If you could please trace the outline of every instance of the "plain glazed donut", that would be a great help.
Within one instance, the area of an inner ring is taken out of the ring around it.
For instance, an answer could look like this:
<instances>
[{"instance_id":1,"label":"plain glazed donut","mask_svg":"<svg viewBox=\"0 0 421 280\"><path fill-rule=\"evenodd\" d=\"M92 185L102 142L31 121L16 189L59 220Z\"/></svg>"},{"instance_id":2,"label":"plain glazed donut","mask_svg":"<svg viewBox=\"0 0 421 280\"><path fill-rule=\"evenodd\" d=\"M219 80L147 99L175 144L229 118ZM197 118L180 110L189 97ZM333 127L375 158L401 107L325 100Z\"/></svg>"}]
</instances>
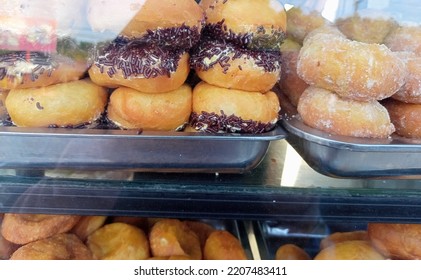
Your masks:
<instances>
[{"instance_id":1,"label":"plain glazed donut","mask_svg":"<svg viewBox=\"0 0 421 280\"><path fill-rule=\"evenodd\" d=\"M81 216L69 215L56 215L34 214L20 214L6 213L4 216L1 228L1 233L6 240L16 244L27 244L27 243L42 239L47 238L59 233L64 233L70 230L79 220Z\"/></svg>"},{"instance_id":2,"label":"plain glazed donut","mask_svg":"<svg viewBox=\"0 0 421 280\"><path fill-rule=\"evenodd\" d=\"M76 61L66 57L58 55L51 55L34 52L29 53L23 52L15 52L11 53L0 55L0 89L10 90L11 89L22 89L38 87L42 87L55 84L79 80L84 74L89 66L85 63Z\"/></svg>"},{"instance_id":3,"label":"plain glazed donut","mask_svg":"<svg viewBox=\"0 0 421 280\"><path fill-rule=\"evenodd\" d=\"M45 87L26 89L15 89L10 91L6 99L6 108L14 125L22 127L75 127L90 124L100 118L105 109L108 99L108 94L105 88L98 86L87 79L66 83L56 84Z\"/></svg>"},{"instance_id":4,"label":"plain glazed donut","mask_svg":"<svg viewBox=\"0 0 421 280\"><path fill-rule=\"evenodd\" d=\"M341 242L330 246L322 250L315 256L314 260L384 260L385 258L381 253L377 251L371 243L367 241L357 240L349 240L347 241Z\"/></svg>"},{"instance_id":5,"label":"plain glazed donut","mask_svg":"<svg viewBox=\"0 0 421 280\"><path fill-rule=\"evenodd\" d=\"M303 46L300 51L297 66L297 71L300 77L308 84L333 91L339 95L346 98L362 101L380 100L389 97L398 91L405 82L407 74L406 67L402 60L394 53L389 50L386 46L377 44L369 44L350 40L336 35L320 33L314 35L310 38L306 39Z\"/></svg>"},{"instance_id":6,"label":"plain glazed donut","mask_svg":"<svg viewBox=\"0 0 421 280\"><path fill-rule=\"evenodd\" d=\"M241 243L238 238L237 238L229 232L225 230L216 230L211 233L207 239L204 248L204 260L247 260L248 258L246 253Z\"/></svg>"},{"instance_id":7,"label":"plain glazed donut","mask_svg":"<svg viewBox=\"0 0 421 280\"><path fill-rule=\"evenodd\" d=\"M198 260L202 259L202 252L199 237L184 223L177 219L162 219L153 225L149 233L149 239L151 250L153 257L187 256L192 259Z\"/></svg>"},{"instance_id":8,"label":"plain glazed donut","mask_svg":"<svg viewBox=\"0 0 421 280\"><path fill-rule=\"evenodd\" d=\"M87 247L76 235L67 233L62 233L26 244L19 248L11 255L10 260L94 260L93 255Z\"/></svg>"},{"instance_id":9,"label":"plain glazed donut","mask_svg":"<svg viewBox=\"0 0 421 280\"><path fill-rule=\"evenodd\" d=\"M369 223L367 229L369 237L372 243L381 253L390 258L399 259L421 259L421 248L420 244L421 224L397 224L375 223Z\"/></svg>"},{"instance_id":10,"label":"plain glazed donut","mask_svg":"<svg viewBox=\"0 0 421 280\"><path fill-rule=\"evenodd\" d=\"M249 91L258 91L264 93L272 89L280 77L281 71L281 56L279 51L265 52L249 50L224 42L213 40L204 40L193 51L191 55L190 62L191 68L195 70L200 79L210 84L221 87Z\"/></svg>"},{"instance_id":11,"label":"plain glazed donut","mask_svg":"<svg viewBox=\"0 0 421 280\"><path fill-rule=\"evenodd\" d=\"M421 139L421 104L415 104L402 102L391 98L382 101L382 105L389 111L390 118L396 129L396 134L404 137L411 138Z\"/></svg>"},{"instance_id":12,"label":"plain glazed donut","mask_svg":"<svg viewBox=\"0 0 421 280\"><path fill-rule=\"evenodd\" d=\"M167 0L163 1L149 0L136 1L128 0L117 1L111 0L90 0L88 4L88 20L92 29L97 32L111 32L130 39L136 39L148 44L188 49L195 45L199 40L204 21L204 12L194 0Z\"/></svg>"},{"instance_id":13,"label":"plain glazed donut","mask_svg":"<svg viewBox=\"0 0 421 280\"><path fill-rule=\"evenodd\" d=\"M223 1L217 0L201 0L200 4L206 15L206 25L204 29L203 34L210 37L230 41L241 46L254 49L278 49L285 37L286 27L286 13L282 4L276 0L227 0Z\"/></svg>"},{"instance_id":14,"label":"plain glazed donut","mask_svg":"<svg viewBox=\"0 0 421 280\"><path fill-rule=\"evenodd\" d=\"M338 135L358 137L377 138L388 138L394 131L394 127L390 120L388 112L378 101L364 102L342 98L334 93L327 90L311 86L304 91L299 100L297 110L303 121L307 125L314 128L319 129L325 132Z\"/></svg>"},{"instance_id":15,"label":"plain glazed donut","mask_svg":"<svg viewBox=\"0 0 421 280\"><path fill-rule=\"evenodd\" d=\"M161 93L148 93L140 92L130 88L122 87L118 88L111 94L109 104L107 108L107 115L108 119L121 128L126 129L134 129L167 131L180 129L189 121L192 105L192 90L190 86L186 84L173 91Z\"/></svg>"},{"instance_id":16,"label":"plain glazed donut","mask_svg":"<svg viewBox=\"0 0 421 280\"><path fill-rule=\"evenodd\" d=\"M279 118L280 105L278 97L274 92L270 91L266 93L242 91L217 87L206 83L202 81L193 89L193 106L192 115L190 119L190 125L197 130L211 132L257 133L266 132L274 128Z\"/></svg>"},{"instance_id":17,"label":"plain glazed donut","mask_svg":"<svg viewBox=\"0 0 421 280\"><path fill-rule=\"evenodd\" d=\"M135 42L126 42L124 41L111 43L104 51L95 55L93 64L88 72L91 79L96 84L110 88L116 88L120 86L130 87L139 91L152 93L172 91L180 87L186 81L190 71L189 60L189 53L177 50L173 51L153 46L148 46L140 45Z\"/></svg>"},{"instance_id":18,"label":"plain glazed donut","mask_svg":"<svg viewBox=\"0 0 421 280\"><path fill-rule=\"evenodd\" d=\"M86 243L96 259L103 260L144 260L150 258L150 252L148 239L145 233L140 229L131 225L123 223L110 223L96 230L88 236Z\"/></svg>"}]
</instances>

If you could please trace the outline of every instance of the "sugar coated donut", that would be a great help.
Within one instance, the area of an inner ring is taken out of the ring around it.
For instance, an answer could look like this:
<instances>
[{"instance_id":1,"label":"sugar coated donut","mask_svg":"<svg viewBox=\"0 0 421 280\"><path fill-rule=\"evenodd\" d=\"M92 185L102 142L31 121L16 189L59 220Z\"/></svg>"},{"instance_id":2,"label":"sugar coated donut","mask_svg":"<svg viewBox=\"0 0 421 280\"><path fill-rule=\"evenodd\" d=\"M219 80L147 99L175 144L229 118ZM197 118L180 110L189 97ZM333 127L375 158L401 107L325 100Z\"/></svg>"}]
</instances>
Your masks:
<instances>
[{"instance_id":1,"label":"sugar coated donut","mask_svg":"<svg viewBox=\"0 0 421 280\"><path fill-rule=\"evenodd\" d=\"M421 25L412 26L414 25L403 25L393 30L385 39L384 44L389 47L393 51L407 51L414 52L418 49L421 44Z\"/></svg>"},{"instance_id":2,"label":"sugar coated donut","mask_svg":"<svg viewBox=\"0 0 421 280\"><path fill-rule=\"evenodd\" d=\"M202 252L199 237L184 223L177 219L164 219L155 223L151 229L149 235L149 239L152 255L156 257L186 256L192 259L198 260L202 259Z\"/></svg>"},{"instance_id":3,"label":"sugar coated donut","mask_svg":"<svg viewBox=\"0 0 421 280\"><path fill-rule=\"evenodd\" d=\"M369 223L367 229L369 237L374 246L383 254L388 257L398 259L421 259L421 248L420 244L421 224L403 224Z\"/></svg>"},{"instance_id":4,"label":"sugar coated donut","mask_svg":"<svg viewBox=\"0 0 421 280\"><path fill-rule=\"evenodd\" d=\"M180 128L189 121L192 104L192 90L190 86L186 84L175 90L162 93L148 93L140 92L131 88L121 87L117 89L111 94L109 104L107 108L107 115L108 119L118 126L125 129L159 130L164 131L176 130Z\"/></svg>"},{"instance_id":5,"label":"sugar coated donut","mask_svg":"<svg viewBox=\"0 0 421 280\"><path fill-rule=\"evenodd\" d=\"M52 85L45 87L25 89L15 89L10 91L6 99L6 108L10 116L12 121L16 126L27 127L76 127L91 124L99 118L104 111L108 100L108 94L106 89L93 83L88 79Z\"/></svg>"},{"instance_id":6,"label":"sugar coated donut","mask_svg":"<svg viewBox=\"0 0 421 280\"><path fill-rule=\"evenodd\" d=\"M272 91L265 93L236 90L223 88L211 85L201 81L193 90L193 109L190 123L196 130L212 132L260 133L269 131L274 128L279 118L280 105L277 95Z\"/></svg>"},{"instance_id":7,"label":"sugar coated donut","mask_svg":"<svg viewBox=\"0 0 421 280\"><path fill-rule=\"evenodd\" d=\"M34 214L20 214L6 213L4 216L1 229L1 233L5 239L16 244L23 244L50 237L59 233L64 233L70 230L79 220L81 216L69 215L56 215Z\"/></svg>"},{"instance_id":8,"label":"sugar coated donut","mask_svg":"<svg viewBox=\"0 0 421 280\"><path fill-rule=\"evenodd\" d=\"M402 102L394 99L389 98L389 99L383 101L382 104L389 112L390 118L396 129L396 134L404 137L411 138L421 138L421 104L415 104Z\"/></svg>"},{"instance_id":9,"label":"sugar coated donut","mask_svg":"<svg viewBox=\"0 0 421 280\"><path fill-rule=\"evenodd\" d=\"M343 97L361 101L381 100L391 96L398 91L405 81L407 75L405 63L384 45L362 43L331 34L320 33L315 35L310 38L305 40L304 44L300 51L297 66L297 71L300 77L306 82L311 85L330 90Z\"/></svg>"},{"instance_id":10,"label":"sugar coated donut","mask_svg":"<svg viewBox=\"0 0 421 280\"><path fill-rule=\"evenodd\" d=\"M322 250L315 256L314 260L384 260L385 258L381 253L377 251L371 243L367 241L357 240L349 240L347 241L341 242L328 247Z\"/></svg>"},{"instance_id":11,"label":"sugar coated donut","mask_svg":"<svg viewBox=\"0 0 421 280\"><path fill-rule=\"evenodd\" d=\"M88 20L92 29L97 32L110 32L127 38L140 40L145 43L149 44L187 49L193 46L199 41L201 32L204 22L204 12L194 0L167 0L163 1L149 0L134 1L130 0L123 0L119 1L109 0L89 0L88 7Z\"/></svg>"},{"instance_id":12,"label":"sugar coated donut","mask_svg":"<svg viewBox=\"0 0 421 280\"><path fill-rule=\"evenodd\" d=\"M410 103L421 104L421 56L417 56L412 53L405 52L400 54L407 67L408 73L405 84L394 94L391 97L394 99L399 100L403 102Z\"/></svg>"},{"instance_id":13,"label":"sugar coated donut","mask_svg":"<svg viewBox=\"0 0 421 280\"><path fill-rule=\"evenodd\" d=\"M200 4L206 15L206 25L203 31L204 36L230 41L242 46L254 49L278 49L285 37L286 27L286 13L282 3L276 0L227 0L223 1L217 0L202 0Z\"/></svg>"},{"instance_id":14,"label":"sugar coated donut","mask_svg":"<svg viewBox=\"0 0 421 280\"><path fill-rule=\"evenodd\" d=\"M109 223L98 229L88 236L86 243L88 247L92 252L95 258L101 260L144 260L150 258L150 252L148 239L145 233L140 229L131 225L123 223Z\"/></svg>"},{"instance_id":15,"label":"sugar coated donut","mask_svg":"<svg viewBox=\"0 0 421 280\"><path fill-rule=\"evenodd\" d=\"M208 83L216 86L247 91L258 91L264 93L272 89L280 77L281 71L281 56L279 51L257 51L241 48L235 45L220 41L212 40L203 40L198 47L194 49L191 55L190 62L191 68L195 70L199 78Z\"/></svg>"},{"instance_id":16,"label":"sugar coated donut","mask_svg":"<svg viewBox=\"0 0 421 280\"><path fill-rule=\"evenodd\" d=\"M309 255L305 250L298 246L294 244L285 244L283 245L282 245L276 250L275 257L276 260L309 260L311 259Z\"/></svg>"},{"instance_id":17,"label":"sugar coated donut","mask_svg":"<svg viewBox=\"0 0 421 280\"><path fill-rule=\"evenodd\" d=\"M204 248L204 260L246 260L248 259L247 255L238 238L237 238L229 232L225 230L216 230L211 233L207 239Z\"/></svg>"},{"instance_id":18,"label":"sugar coated donut","mask_svg":"<svg viewBox=\"0 0 421 280\"><path fill-rule=\"evenodd\" d=\"M111 88L116 88L120 86L126 86L144 92L165 92L177 89L185 82L190 71L189 60L189 55L186 51L162 49L161 47L140 45L133 41L115 41L103 50L100 50L95 54L93 64L89 70L89 75L93 82L99 85Z\"/></svg>"},{"instance_id":19,"label":"sugar coated donut","mask_svg":"<svg viewBox=\"0 0 421 280\"><path fill-rule=\"evenodd\" d=\"M378 101L363 102L349 99L344 99L332 92L327 90L311 86L305 90L300 98L297 109L304 123L311 127L319 129L325 132L340 135L357 137L378 138L388 138L394 131L394 127L390 120L388 112Z\"/></svg>"},{"instance_id":20,"label":"sugar coated donut","mask_svg":"<svg viewBox=\"0 0 421 280\"><path fill-rule=\"evenodd\" d=\"M68 233L62 233L26 244L19 248L11 255L10 260L94 260L93 256L91 252L87 247L76 235Z\"/></svg>"},{"instance_id":21,"label":"sugar coated donut","mask_svg":"<svg viewBox=\"0 0 421 280\"><path fill-rule=\"evenodd\" d=\"M314 10L304 9L300 7L293 7L287 11L287 32L288 36L300 43L302 43L305 37L313 30L325 25L330 25L331 23L326 19L322 15L320 11Z\"/></svg>"}]
</instances>

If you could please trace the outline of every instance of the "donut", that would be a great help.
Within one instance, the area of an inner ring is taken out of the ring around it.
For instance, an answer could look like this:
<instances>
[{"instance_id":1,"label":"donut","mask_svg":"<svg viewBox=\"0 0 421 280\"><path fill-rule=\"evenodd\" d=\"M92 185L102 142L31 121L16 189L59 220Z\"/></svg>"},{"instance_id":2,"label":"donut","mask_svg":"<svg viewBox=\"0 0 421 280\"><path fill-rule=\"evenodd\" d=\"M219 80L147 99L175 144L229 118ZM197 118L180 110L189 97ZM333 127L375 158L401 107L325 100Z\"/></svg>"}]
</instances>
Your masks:
<instances>
[{"instance_id":1,"label":"donut","mask_svg":"<svg viewBox=\"0 0 421 280\"><path fill-rule=\"evenodd\" d=\"M420 47L421 43L421 25L412 26L414 25L402 25L390 32L384 41L384 44L393 51L397 52L398 51L406 51L415 52Z\"/></svg>"},{"instance_id":2,"label":"donut","mask_svg":"<svg viewBox=\"0 0 421 280\"><path fill-rule=\"evenodd\" d=\"M347 38L361 42L367 43L371 43L382 44L388 34L398 27L398 23L391 17L386 14L382 14L378 11L368 10L361 10L351 16L337 19L335 22L335 24L343 34L347 36Z\"/></svg>"},{"instance_id":3,"label":"donut","mask_svg":"<svg viewBox=\"0 0 421 280\"><path fill-rule=\"evenodd\" d=\"M190 61L190 67L194 69L200 79L210 84L221 87L249 91L256 91L264 93L272 89L280 77L281 71L281 56L279 51L259 51L242 48L222 41L212 40L204 40L192 51Z\"/></svg>"},{"instance_id":4,"label":"donut","mask_svg":"<svg viewBox=\"0 0 421 280\"><path fill-rule=\"evenodd\" d=\"M200 241L201 247L203 249L207 239L211 233L215 230L216 230L213 226L204 222L198 221L184 221L184 222L198 237Z\"/></svg>"},{"instance_id":5,"label":"donut","mask_svg":"<svg viewBox=\"0 0 421 280\"><path fill-rule=\"evenodd\" d=\"M16 126L25 127L76 127L93 123L100 118L105 109L108 99L108 94L105 88L99 86L93 83L88 79L84 79L71 82L52 85L46 87L25 89L15 89L10 91L6 99L6 108L12 121Z\"/></svg>"},{"instance_id":6,"label":"donut","mask_svg":"<svg viewBox=\"0 0 421 280\"><path fill-rule=\"evenodd\" d=\"M363 102L349 99L345 99L330 91L311 86L304 91L299 100L297 110L304 123L309 126L331 134L347 136L373 138L388 138L394 131L394 127L391 121L387 110L377 101Z\"/></svg>"},{"instance_id":7,"label":"donut","mask_svg":"<svg viewBox=\"0 0 421 280\"><path fill-rule=\"evenodd\" d=\"M335 232L327 236L321 240L320 245L320 250L322 250L328 247L336 244L342 242L350 240L363 240L368 241L369 239L367 232L368 231L362 230L355 230L357 231L341 232Z\"/></svg>"},{"instance_id":8,"label":"donut","mask_svg":"<svg viewBox=\"0 0 421 280\"><path fill-rule=\"evenodd\" d=\"M404 52L400 54L401 57L406 64L408 73L405 84L394 94L390 97L392 98L406 103L410 103L421 104L421 56L417 56L411 53Z\"/></svg>"},{"instance_id":9,"label":"donut","mask_svg":"<svg viewBox=\"0 0 421 280\"><path fill-rule=\"evenodd\" d=\"M183 127L189 120L192 104L192 90L190 86L186 84L175 90L163 93L150 93L140 92L131 88L121 87L117 89L111 94L109 104L107 108L107 115L108 119L118 126L125 129L159 130L164 131L177 130Z\"/></svg>"},{"instance_id":10,"label":"donut","mask_svg":"<svg viewBox=\"0 0 421 280\"><path fill-rule=\"evenodd\" d=\"M94 258L101 260L144 260L150 258L150 252L148 239L145 233L140 229L131 225L123 223L111 223L105 225L98 229L87 237L86 244L93 254Z\"/></svg>"},{"instance_id":11,"label":"donut","mask_svg":"<svg viewBox=\"0 0 421 280\"><path fill-rule=\"evenodd\" d=\"M5 213L1 227L1 233L4 238L10 242L17 244L26 244L38 240L50 237L56 234L68 232L79 220L81 216L71 215L58 215L36 214L23 214Z\"/></svg>"},{"instance_id":12,"label":"donut","mask_svg":"<svg viewBox=\"0 0 421 280\"><path fill-rule=\"evenodd\" d=\"M74 234L66 233L60 233L44 239L39 240L26 244L19 248L11 255L10 260L93 260L94 258L92 254L85 244Z\"/></svg>"},{"instance_id":13,"label":"donut","mask_svg":"<svg viewBox=\"0 0 421 280\"><path fill-rule=\"evenodd\" d=\"M201 0L200 4L204 11L206 16L206 24L203 30L203 36L213 38L218 38L224 41L228 41L241 46L252 49L266 50L270 49L277 50L285 37L286 27L286 13L282 4L276 0L227 0L223 1L217 0Z\"/></svg>"},{"instance_id":14,"label":"donut","mask_svg":"<svg viewBox=\"0 0 421 280\"><path fill-rule=\"evenodd\" d=\"M223 88L211 85L202 81L193 90L193 105L192 114L190 118L190 125L199 131L214 132L256 133L266 132L274 128L279 118L280 104L277 96L272 90L266 93L252 92Z\"/></svg>"},{"instance_id":15,"label":"donut","mask_svg":"<svg viewBox=\"0 0 421 280\"><path fill-rule=\"evenodd\" d=\"M297 73L297 63L299 52L302 46L295 42L290 39L286 39L281 46L281 59L282 69L281 76L279 82L279 89L285 94L292 105L296 107L298 105L298 101L300 97L303 92L309 85L301 79Z\"/></svg>"},{"instance_id":16,"label":"donut","mask_svg":"<svg viewBox=\"0 0 421 280\"><path fill-rule=\"evenodd\" d=\"M291 38L299 43L303 43L304 38L312 31L322 26L331 24L328 20L324 18L320 12L316 10L305 9L301 7L293 7L286 12L287 18L287 35Z\"/></svg>"},{"instance_id":17,"label":"donut","mask_svg":"<svg viewBox=\"0 0 421 280\"><path fill-rule=\"evenodd\" d=\"M75 234L81 241L85 242L88 236L95 231L104 225L106 221L107 217L108 216L82 216L76 225L72 228L70 232Z\"/></svg>"},{"instance_id":18,"label":"donut","mask_svg":"<svg viewBox=\"0 0 421 280\"><path fill-rule=\"evenodd\" d=\"M376 250L370 242L361 240L350 240L342 242L330 246L322 250L315 256L314 260L384 260L385 258L381 253Z\"/></svg>"},{"instance_id":19,"label":"donut","mask_svg":"<svg viewBox=\"0 0 421 280\"><path fill-rule=\"evenodd\" d=\"M149 0L138 1L126 0L119 1L109 0L89 0L88 5L88 21L93 31L101 33L109 33L118 35L125 38L134 39L149 44L161 46L173 47L181 49L188 49L195 45L200 39L201 31L204 24L204 13L200 6L193 0L167 0L163 1Z\"/></svg>"},{"instance_id":20,"label":"donut","mask_svg":"<svg viewBox=\"0 0 421 280\"><path fill-rule=\"evenodd\" d=\"M377 44L370 44L351 40L332 34L318 33L305 40L304 44L300 51L297 64L297 71L300 77L308 84L332 91L343 97L360 101L366 101L381 100L391 96L398 91L405 82L407 74L406 67L402 60L385 46Z\"/></svg>"},{"instance_id":21,"label":"donut","mask_svg":"<svg viewBox=\"0 0 421 280\"><path fill-rule=\"evenodd\" d=\"M402 102L391 98L382 101L382 105L386 108L390 116L391 121L395 127L397 135L404 137L409 138L421 139L421 104L415 104Z\"/></svg>"},{"instance_id":22,"label":"donut","mask_svg":"<svg viewBox=\"0 0 421 280\"><path fill-rule=\"evenodd\" d=\"M211 233L207 239L204 248L204 260L246 260L248 259L247 255L238 238L237 238L229 232L225 230L216 230Z\"/></svg>"},{"instance_id":23,"label":"donut","mask_svg":"<svg viewBox=\"0 0 421 280\"><path fill-rule=\"evenodd\" d=\"M172 91L180 87L186 80L190 71L189 60L189 55L186 51L164 49L159 47L139 44L134 41L115 41L103 50L98 50L93 59L93 63L88 72L91 79L95 84L111 88L116 88L120 86L126 86L144 92L152 93Z\"/></svg>"},{"instance_id":24,"label":"donut","mask_svg":"<svg viewBox=\"0 0 421 280\"><path fill-rule=\"evenodd\" d=\"M419 246L421 231L421 224L410 224L376 223L369 223L367 229L368 235L372 243L379 252L390 258L397 259L414 259L418 260L421 259L421 247Z\"/></svg>"},{"instance_id":25,"label":"donut","mask_svg":"<svg viewBox=\"0 0 421 280\"><path fill-rule=\"evenodd\" d=\"M0 55L0 89L6 90L17 89L24 89L37 87L41 87L78 80L82 78L88 67L86 63L76 61L60 55L54 55L36 52L10 52Z\"/></svg>"},{"instance_id":26,"label":"donut","mask_svg":"<svg viewBox=\"0 0 421 280\"><path fill-rule=\"evenodd\" d=\"M162 219L155 223L152 227L149 233L149 241L152 254L153 257L187 256L192 259L197 260L202 259L202 252L199 237L184 223L177 219Z\"/></svg>"},{"instance_id":27,"label":"donut","mask_svg":"<svg viewBox=\"0 0 421 280\"><path fill-rule=\"evenodd\" d=\"M13 243L7 240L0 234L0 260L5 260L9 259L11 255L19 246L19 245ZM0 214L0 228L3 218L2 214Z\"/></svg>"},{"instance_id":28,"label":"donut","mask_svg":"<svg viewBox=\"0 0 421 280\"><path fill-rule=\"evenodd\" d=\"M286 244L279 246L275 254L275 260L309 260L311 259L309 255L305 250L298 246L294 244Z\"/></svg>"}]
</instances>

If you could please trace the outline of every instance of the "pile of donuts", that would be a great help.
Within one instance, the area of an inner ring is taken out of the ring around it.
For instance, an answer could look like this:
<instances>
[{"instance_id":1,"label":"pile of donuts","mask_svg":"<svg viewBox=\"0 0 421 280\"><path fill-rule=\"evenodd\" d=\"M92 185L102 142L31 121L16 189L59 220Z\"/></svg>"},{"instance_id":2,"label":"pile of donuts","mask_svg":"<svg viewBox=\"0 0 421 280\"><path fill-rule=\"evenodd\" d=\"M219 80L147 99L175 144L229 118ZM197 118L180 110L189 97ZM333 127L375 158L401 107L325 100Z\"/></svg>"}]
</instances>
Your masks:
<instances>
[{"instance_id":1,"label":"pile of donuts","mask_svg":"<svg viewBox=\"0 0 421 280\"><path fill-rule=\"evenodd\" d=\"M172 218L146 218L119 216L112 217L100 216L57 215L35 214L19 214L5 213L0 216L0 259L11 260L231 260L247 260L248 256L239 239L227 230L203 221L193 220L183 220Z\"/></svg>"},{"instance_id":2,"label":"pile of donuts","mask_svg":"<svg viewBox=\"0 0 421 280\"><path fill-rule=\"evenodd\" d=\"M306 250L298 245L291 243L287 243L283 244L278 247L274 258L278 260L380 260L417 260L421 259L421 250L419 245L421 241L421 224L374 223L368 223L366 230L358 230L346 232L335 232L322 239L319 245L319 250L315 256L311 256Z\"/></svg>"},{"instance_id":3,"label":"pile of donuts","mask_svg":"<svg viewBox=\"0 0 421 280\"><path fill-rule=\"evenodd\" d=\"M284 39L286 30L286 14L283 6L280 2L268 0L202 0L165 0L161 1L147 0L135 4L130 0L115 1L107 0L90 0L83 3L86 14L86 20L93 36L100 38L108 34L115 35L91 45L85 61L41 52L10 52L0 56L0 91L6 96L2 107L7 110L9 124L22 127L65 127L69 128L90 127L107 124L109 128L163 131L176 131L180 130L214 132L261 133L273 129L279 119L280 105L277 95L271 91L280 78L281 67L279 46ZM15 16L23 16L18 8Z\"/></svg>"},{"instance_id":4,"label":"pile of donuts","mask_svg":"<svg viewBox=\"0 0 421 280\"><path fill-rule=\"evenodd\" d=\"M371 138L388 138L393 134L409 138L421 138L421 60L421 26L417 24L411 25L398 23L393 18L366 11L360 11L349 17L339 18L333 23L326 20L319 12L299 7L294 7L287 11L288 36L281 48L284 69L278 86L281 98L295 108L299 116L306 125L334 135Z\"/></svg>"}]
</instances>

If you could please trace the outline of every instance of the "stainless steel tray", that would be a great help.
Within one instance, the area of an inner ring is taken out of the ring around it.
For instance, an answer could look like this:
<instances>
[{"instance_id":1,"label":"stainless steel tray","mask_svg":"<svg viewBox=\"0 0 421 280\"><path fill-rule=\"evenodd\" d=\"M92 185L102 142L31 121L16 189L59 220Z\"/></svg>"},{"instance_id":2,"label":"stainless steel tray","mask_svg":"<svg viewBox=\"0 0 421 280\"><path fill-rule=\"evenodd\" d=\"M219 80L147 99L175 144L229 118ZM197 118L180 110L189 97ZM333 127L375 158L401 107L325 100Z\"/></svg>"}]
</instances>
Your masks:
<instances>
[{"instance_id":1,"label":"stainless steel tray","mask_svg":"<svg viewBox=\"0 0 421 280\"><path fill-rule=\"evenodd\" d=\"M159 172L194 172L243 173L256 167L264 157L271 141L284 139L286 134L282 127L278 125L273 131L257 135L233 134L217 134L186 132L141 132L126 130L100 129L69 129L55 128L35 129L12 127L0 127L0 168L48 169L125 170Z\"/></svg>"},{"instance_id":2,"label":"stainless steel tray","mask_svg":"<svg viewBox=\"0 0 421 280\"><path fill-rule=\"evenodd\" d=\"M396 179L421 178L421 141L408 139L394 135L387 139L376 139L349 137L332 135L310 127L304 124L298 115L284 115L282 123L288 134L287 140L296 150L302 157L310 167L322 174L333 177L360 178L392 178Z\"/></svg>"}]
</instances>

